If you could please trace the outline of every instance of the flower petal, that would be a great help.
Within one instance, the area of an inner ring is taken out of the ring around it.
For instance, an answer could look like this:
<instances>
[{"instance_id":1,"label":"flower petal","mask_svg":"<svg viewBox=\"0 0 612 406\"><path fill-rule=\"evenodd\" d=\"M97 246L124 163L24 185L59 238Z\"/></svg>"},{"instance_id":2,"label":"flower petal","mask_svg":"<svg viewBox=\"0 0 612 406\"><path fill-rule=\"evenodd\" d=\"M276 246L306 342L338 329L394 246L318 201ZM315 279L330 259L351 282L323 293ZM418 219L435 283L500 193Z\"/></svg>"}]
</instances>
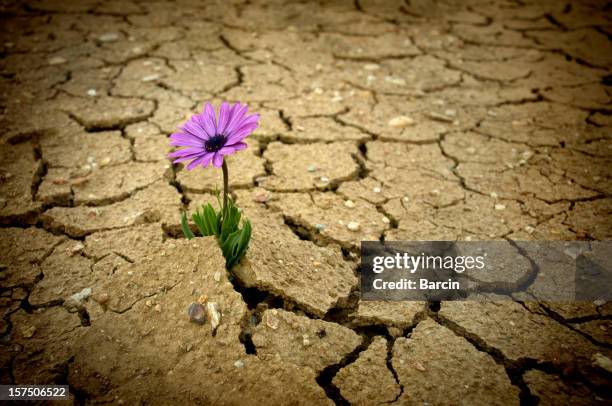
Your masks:
<instances>
[{"instance_id":1,"label":"flower petal","mask_svg":"<svg viewBox=\"0 0 612 406\"><path fill-rule=\"evenodd\" d=\"M231 117L230 115L234 112L227 102L223 102L220 107L219 113L219 117L217 129L217 133L220 134L224 134L224 131Z\"/></svg>"},{"instance_id":2,"label":"flower petal","mask_svg":"<svg viewBox=\"0 0 612 406\"><path fill-rule=\"evenodd\" d=\"M202 167L207 167L210 163L214 156L214 154L212 153L206 153L205 155L205 159L201 162Z\"/></svg>"},{"instance_id":3,"label":"flower petal","mask_svg":"<svg viewBox=\"0 0 612 406\"><path fill-rule=\"evenodd\" d=\"M236 103L234 113L230 121L225 129L225 133L228 137L232 135L233 131L239 126L242 121L248 110L247 104L241 105L240 103Z\"/></svg>"},{"instance_id":4,"label":"flower petal","mask_svg":"<svg viewBox=\"0 0 612 406\"><path fill-rule=\"evenodd\" d=\"M175 133L170 136L171 141L170 144L174 146L181 146L198 147L203 148L204 143L205 141L201 139L196 137L192 137L191 135L183 133Z\"/></svg>"},{"instance_id":5,"label":"flower petal","mask_svg":"<svg viewBox=\"0 0 612 406\"><path fill-rule=\"evenodd\" d=\"M183 131L189 135L202 140L208 139L208 134L203 130L198 123L194 121L193 116L181 127L180 127Z\"/></svg>"},{"instance_id":6,"label":"flower petal","mask_svg":"<svg viewBox=\"0 0 612 406\"><path fill-rule=\"evenodd\" d=\"M216 117L214 109L211 103L206 103L203 113L203 117L202 124L207 132L210 136L214 136L217 132L217 128Z\"/></svg>"},{"instance_id":7,"label":"flower petal","mask_svg":"<svg viewBox=\"0 0 612 406\"><path fill-rule=\"evenodd\" d=\"M227 144L231 145L237 143L241 141L249 135L258 127L257 123L253 124L250 124L242 127L234 132L231 137L229 137L226 143Z\"/></svg>"},{"instance_id":8,"label":"flower petal","mask_svg":"<svg viewBox=\"0 0 612 406\"><path fill-rule=\"evenodd\" d=\"M172 157L181 157L191 155L197 155L201 154L205 152L206 151L200 148L195 148L187 147L189 148L182 149L172 152L167 156Z\"/></svg>"},{"instance_id":9,"label":"flower petal","mask_svg":"<svg viewBox=\"0 0 612 406\"><path fill-rule=\"evenodd\" d=\"M204 159L205 159L207 155L211 155L209 154L205 154L203 155L198 157L189 163L186 167L186 169L190 171L200 164L201 164Z\"/></svg>"},{"instance_id":10,"label":"flower petal","mask_svg":"<svg viewBox=\"0 0 612 406\"><path fill-rule=\"evenodd\" d=\"M221 167L223 163L223 155L221 155L218 151L214 153L213 160L213 165L216 167Z\"/></svg>"},{"instance_id":11,"label":"flower petal","mask_svg":"<svg viewBox=\"0 0 612 406\"><path fill-rule=\"evenodd\" d=\"M241 142L231 145L227 145L220 149L218 152L223 155L229 155L234 153L238 151L246 149L248 147L246 143L242 142Z\"/></svg>"}]
</instances>

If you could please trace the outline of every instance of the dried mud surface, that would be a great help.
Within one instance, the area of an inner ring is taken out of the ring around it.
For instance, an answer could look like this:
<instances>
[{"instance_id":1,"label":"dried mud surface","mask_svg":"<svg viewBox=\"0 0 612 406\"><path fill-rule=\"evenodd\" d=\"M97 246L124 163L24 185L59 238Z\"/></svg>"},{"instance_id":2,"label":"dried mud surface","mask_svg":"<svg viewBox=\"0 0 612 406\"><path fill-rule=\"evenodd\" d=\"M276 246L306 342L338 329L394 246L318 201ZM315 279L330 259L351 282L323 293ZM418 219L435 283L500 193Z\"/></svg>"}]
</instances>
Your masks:
<instances>
[{"instance_id":1,"label":"dried mud surface","mask_svg":"<svg viewBox=\"0 0 612 406\"><path fill-rule=\"evenodd\" d=\"M352 0L325 3L280 1L7 1L0 3L0 94L0 384L67 384L74 404L476 404L602 404L612 402L612 307L605 303L539 303L515 301L447 303L360 302L357 272L360 240L579 240L612 239L612 22L609 5L595 1L440 0L435 2ZM225 271L223 258L213 238L186 241L180 236L179 213L215 199L211 193L221 181L220 171L200 170L190 173L166 160L169 133L207 101L243 101L262 114L261 125L250 138L249 149L229 158L233 194L255 227L251 247L232 275ZM190 324L186 311L191 302L210 302L221 317L219 326Z\"/></svg>"}]
</instances>

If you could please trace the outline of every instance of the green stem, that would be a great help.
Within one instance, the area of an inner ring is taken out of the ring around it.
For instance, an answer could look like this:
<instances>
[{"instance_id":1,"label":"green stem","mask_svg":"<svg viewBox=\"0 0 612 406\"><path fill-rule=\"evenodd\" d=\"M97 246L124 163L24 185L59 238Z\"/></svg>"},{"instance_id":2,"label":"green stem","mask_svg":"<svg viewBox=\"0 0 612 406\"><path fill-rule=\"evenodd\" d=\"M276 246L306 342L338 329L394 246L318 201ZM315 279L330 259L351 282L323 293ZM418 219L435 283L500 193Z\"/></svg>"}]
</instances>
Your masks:
<instances>
[{"instance_id":1,"label":"green stem","mask_svg":"<svg viewBox=\"0 0 612 406\"><path fill-rule=\"evenodd\" d=\"M224 187L223 194L223 209L222 216L223 220L224 220L227 214L228 195L229 193L229 178L227 165L225 160L224 158L222 166Z\"/></svg>"}]
</instances>

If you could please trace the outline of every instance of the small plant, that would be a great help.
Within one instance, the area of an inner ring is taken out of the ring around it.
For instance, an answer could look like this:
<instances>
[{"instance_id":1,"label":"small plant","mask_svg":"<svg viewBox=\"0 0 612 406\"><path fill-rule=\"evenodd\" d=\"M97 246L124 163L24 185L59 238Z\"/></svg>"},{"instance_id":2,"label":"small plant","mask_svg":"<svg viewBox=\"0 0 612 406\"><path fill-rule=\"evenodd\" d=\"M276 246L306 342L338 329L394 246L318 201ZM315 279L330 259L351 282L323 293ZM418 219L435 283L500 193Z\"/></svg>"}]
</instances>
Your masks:
<instances>
[{"instance_id":1,"label":"small plant","mask_svg":"<svg viewBox=\"0 0 612 406\"><path fill-rule=\"evenodd\" d=\"M220 106L218 121L212 104L207 103L202 113L193 116L175 133L171 135L171 145L184 148L171 153L169 157L174 159L174 163L190 161L186 168L191 170L199 166L206 167L211 163L215 167L221 167L223 172L223 198L221 202L219 190L215 191L219 207L219 212L209 203L191 215L193 220L202 237L216 235L226 261L226 266L229 270L242 256L248 247L252 231L249 219L243 219L240 228L241 212L235 205L229 193L229 178L228 169L224 157L247 148L247 144L242 141L258 127L259 114L247 115L247 105L238 103L231 106L224 102ZM186 238L190 239L195 237L189 225L187 214L183 213L181 219L181 228Z\"/></svg>"}]
</instances>

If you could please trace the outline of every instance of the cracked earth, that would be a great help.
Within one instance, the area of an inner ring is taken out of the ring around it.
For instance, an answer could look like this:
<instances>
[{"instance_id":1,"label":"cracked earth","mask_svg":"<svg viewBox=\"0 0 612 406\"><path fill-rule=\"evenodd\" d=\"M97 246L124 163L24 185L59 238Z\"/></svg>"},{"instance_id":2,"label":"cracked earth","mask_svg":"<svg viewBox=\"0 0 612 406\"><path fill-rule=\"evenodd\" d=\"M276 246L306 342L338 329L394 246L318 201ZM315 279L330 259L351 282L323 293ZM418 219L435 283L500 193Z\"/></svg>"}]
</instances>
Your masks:
<instances>
[{"instance_id":1,"label":"cracked earth","mask_svg":"<svg viewBox=\"0 0 612 406\"><path fill-rule=\"evenodd\" d=\"M361 240L604 240L612 238L612 49L610 5L595 1L440 0L435 2L352 0L326 3L245 1L199 2L5 0L1 3L0 230L0 384L67 384L74 403L219 404L602 404L612 402L612 306L608 303L538 303L513 300L481 302L367 302L359 300L358 251ZM255 229L248 253L229 275L216 242L212 238L181 239L178 214L212 200L222 172L209 169L189 172L167 160L169 133L208 101L243 101L263 117L246 150L229 158L232 192ZM222 321L216 330L189 322L185 309L204 295L218 306Z\"/></svg>"}]
</instances>

